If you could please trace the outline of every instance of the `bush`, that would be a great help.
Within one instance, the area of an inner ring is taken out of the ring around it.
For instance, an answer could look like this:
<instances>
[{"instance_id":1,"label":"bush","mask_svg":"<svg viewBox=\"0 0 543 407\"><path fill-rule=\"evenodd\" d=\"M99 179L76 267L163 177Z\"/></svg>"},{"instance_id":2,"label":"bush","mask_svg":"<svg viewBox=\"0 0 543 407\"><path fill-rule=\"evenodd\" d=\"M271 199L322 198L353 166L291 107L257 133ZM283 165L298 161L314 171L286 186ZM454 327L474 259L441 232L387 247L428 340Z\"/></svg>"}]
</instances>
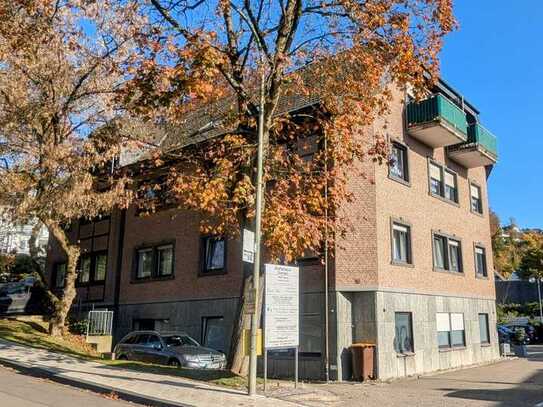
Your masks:
<instances>
[{"instance_id":1,"label":"bush","mask_svg":"<svg viewBox=\"0 0 543 407\"><path fill-rule=\"evenodd\" d=\"M85 335L87 331L87 326L88 320L86 319L81 319L69 318L68 321L68 329L71 334L78 335Z\"/></svg>"}]
</instances>

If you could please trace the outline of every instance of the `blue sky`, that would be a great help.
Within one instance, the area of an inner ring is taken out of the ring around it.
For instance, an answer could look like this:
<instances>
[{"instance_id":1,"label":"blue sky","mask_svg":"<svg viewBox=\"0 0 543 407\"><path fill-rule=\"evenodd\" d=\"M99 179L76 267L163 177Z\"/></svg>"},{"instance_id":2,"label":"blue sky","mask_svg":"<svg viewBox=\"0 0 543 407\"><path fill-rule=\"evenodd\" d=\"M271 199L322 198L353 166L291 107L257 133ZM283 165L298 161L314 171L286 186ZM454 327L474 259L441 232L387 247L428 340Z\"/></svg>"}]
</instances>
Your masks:
<instances>
[{"instance_id":1,"label":"blue sky","mask_svg":"<svg viewBox=\"0 0 543 407\"><path fill-rule=\"evenodd\" d=\"M489 180L490 207L497 212L503 223L513 216L521 227L543 227L543 0L517 0L513 2L501 0L455 0L456 16L460 23L460 29L447 37L441 59L443 78L459 91L480 110L482 123L498 137L499 161L494 168Z\"/></svg>"}]
</instances>

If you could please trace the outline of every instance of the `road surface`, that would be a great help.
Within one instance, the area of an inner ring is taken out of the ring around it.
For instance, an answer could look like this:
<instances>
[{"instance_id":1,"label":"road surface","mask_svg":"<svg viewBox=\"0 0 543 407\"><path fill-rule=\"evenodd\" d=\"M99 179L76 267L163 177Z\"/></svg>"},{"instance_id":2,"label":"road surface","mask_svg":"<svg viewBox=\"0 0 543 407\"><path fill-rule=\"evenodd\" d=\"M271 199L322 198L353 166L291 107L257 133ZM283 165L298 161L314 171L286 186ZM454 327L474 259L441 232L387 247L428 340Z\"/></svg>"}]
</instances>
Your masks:
<instances>
[{"instance_id":1,"label":"road surface","mask_svg":"<svg viewBox=\"0 0 543 407\"><path fill-rule=\"evenodd\" d=\"M57 407L72 407L76 406L87 407L135 407L140 406L135 404L111 399L104 395L99 395L93 392L77 389L43 379L23 375L13 370L0 366L0 406L5 407L42 407L46 406Z\"/></svg>"}]
</instances>

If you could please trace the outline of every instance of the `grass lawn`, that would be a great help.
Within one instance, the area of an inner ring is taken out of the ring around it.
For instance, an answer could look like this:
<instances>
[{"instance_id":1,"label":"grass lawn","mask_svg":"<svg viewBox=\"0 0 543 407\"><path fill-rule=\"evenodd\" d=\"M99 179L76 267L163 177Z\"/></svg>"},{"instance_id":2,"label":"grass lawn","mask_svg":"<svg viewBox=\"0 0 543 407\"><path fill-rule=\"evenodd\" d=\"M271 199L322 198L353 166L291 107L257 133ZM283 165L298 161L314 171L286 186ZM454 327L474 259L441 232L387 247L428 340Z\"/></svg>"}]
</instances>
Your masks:
<instances>
[{"instance_id":1,"label":"grass lawn","mask_svg":"<svg viewBox=\"0 0 543 407\"><path fill-rule=\"evenodd\" d=\"M47 333L47 323L30 321L21 321L10 319L0 319L0 338L21 344L67 354L77 357L95 361L110 366L120 367L136 371L175 376L196 380L233 388L246 388L246 379L226 370L187 369L148 364L132 361L106 360L101 358L85 340L83 336L67 335L60 338L51 337Z\"/></svg>"}]
</instances>

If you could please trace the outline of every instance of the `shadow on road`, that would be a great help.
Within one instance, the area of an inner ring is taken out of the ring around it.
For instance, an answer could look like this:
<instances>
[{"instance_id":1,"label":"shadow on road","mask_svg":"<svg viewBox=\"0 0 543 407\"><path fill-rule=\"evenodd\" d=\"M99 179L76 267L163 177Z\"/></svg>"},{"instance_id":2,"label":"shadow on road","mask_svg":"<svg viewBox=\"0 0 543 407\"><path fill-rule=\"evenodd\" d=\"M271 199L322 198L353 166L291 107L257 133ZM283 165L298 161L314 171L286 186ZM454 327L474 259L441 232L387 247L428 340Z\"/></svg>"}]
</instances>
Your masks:
<instances>
[{"instance_id":1,"label":"shadow on road","mask_svg":"<svg viewBox=\"0 0 543 407\"><path fill-rule=\"evenodd\" d=\"M497 406L501 407L522 406L533 406L543 401L543 346L539 345L533 345L529 347L528 357L518 361L522 363L521 371L532 372L520 381L512 381L494 380L490 377L480 377L480 380L465 380L448 378L446 382L457 383L459 386L451 386L451 388L440 388L439 390L446 392L445 397L469 400L474 400L492 402ZM468 388L463 388L462 383L466 383Z\"/></svg>"}]
</instances>

